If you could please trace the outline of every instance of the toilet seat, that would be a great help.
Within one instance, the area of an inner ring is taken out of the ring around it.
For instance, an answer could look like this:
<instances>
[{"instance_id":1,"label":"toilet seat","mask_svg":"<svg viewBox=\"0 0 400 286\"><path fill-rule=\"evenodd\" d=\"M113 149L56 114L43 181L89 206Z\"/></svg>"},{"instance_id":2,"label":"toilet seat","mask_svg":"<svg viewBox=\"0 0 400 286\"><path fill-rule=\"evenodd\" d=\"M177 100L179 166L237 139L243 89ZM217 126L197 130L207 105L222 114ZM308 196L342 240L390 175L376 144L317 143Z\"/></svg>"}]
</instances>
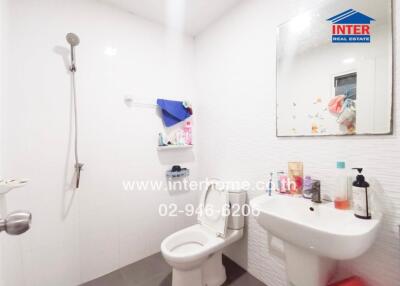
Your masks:
<instances>
[{"instance_id":1,"label":"toilet seat","mask_svg":"<svg viewBox=\"0 0 400 286\"><path fill-rule=\"evenodd\" d=\"M223 189L219 188L216 183L211 183L203 193L200 202L200 209L198 217L198 222L202 225L210 229L216 236L225 237L227 229L228 214L227 212L229 204L229 193Z\"/></svg>"},{"instance_id":2,"label":"toilet seat","mask_svg":"<svg viewBox=\"0 0 400 286\"><path fill-rule=\"evenodd\" d=\"M178 245L171 249L171 252L175 254L178 254L183 253L181 254L188 253L192 253L201 250L204 246L205 245L200 242L194 241L189 241Z\"/></svg>"},{"instance_id":3,"label":"toilet seat","mask_svg":"<svg viewBox=\"0 0 400 286\"><path fill-rule=\"evenodd\" d=\"M225 238L217 237L213 231L207 227L199 224L191 226L172 234L163 240L161 247L161 251L165 258L174 266L179 266L181 268L193 268L195 264L201 264L211 254L238 240L243 234L243 230L228 230Z\"/></svg>"}]
</instances>

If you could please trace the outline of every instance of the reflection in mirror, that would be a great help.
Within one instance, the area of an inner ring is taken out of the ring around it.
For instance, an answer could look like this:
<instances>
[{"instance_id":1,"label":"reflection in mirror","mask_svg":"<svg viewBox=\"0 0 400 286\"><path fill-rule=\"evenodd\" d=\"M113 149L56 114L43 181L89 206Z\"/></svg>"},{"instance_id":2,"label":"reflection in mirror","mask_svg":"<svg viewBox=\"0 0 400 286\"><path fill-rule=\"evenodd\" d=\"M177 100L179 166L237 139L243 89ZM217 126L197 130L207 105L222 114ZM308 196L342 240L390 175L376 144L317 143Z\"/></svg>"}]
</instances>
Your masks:
<instances>
[{"instance_id":1,"label":"reflection in mirror","mask_svg":"<svg viewBox=\"0 0 400 286\"><path fill-rule=\"evenodd\" d=\"M279 27L277 42L277 136L307 136L373 134L390 134L392 130L392 6L391 0L334 0L319 9L301 14Z\"/></svg>"}]
</instances>

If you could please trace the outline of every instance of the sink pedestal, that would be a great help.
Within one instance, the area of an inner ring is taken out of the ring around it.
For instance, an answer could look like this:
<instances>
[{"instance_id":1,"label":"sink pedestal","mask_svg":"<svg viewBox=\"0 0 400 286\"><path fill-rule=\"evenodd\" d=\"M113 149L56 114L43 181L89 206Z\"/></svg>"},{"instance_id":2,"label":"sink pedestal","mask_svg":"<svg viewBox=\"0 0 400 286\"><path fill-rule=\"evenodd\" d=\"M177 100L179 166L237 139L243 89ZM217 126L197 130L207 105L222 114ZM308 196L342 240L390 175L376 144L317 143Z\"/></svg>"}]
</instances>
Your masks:
<instances>
[{"instance_id":1,"label":"sink pedestal","mask_svg":"<svg viewBox=\"0 0 400 286\"><path fill-rule=\"evenodd\" d=\"M307 250L293 245L289 243L285 242L285 251L287 272L290 283L295 286L324 286L328 285L328 282L332 277L336 270L336 260L318 256Z\"/></svg>"}]
</instances>

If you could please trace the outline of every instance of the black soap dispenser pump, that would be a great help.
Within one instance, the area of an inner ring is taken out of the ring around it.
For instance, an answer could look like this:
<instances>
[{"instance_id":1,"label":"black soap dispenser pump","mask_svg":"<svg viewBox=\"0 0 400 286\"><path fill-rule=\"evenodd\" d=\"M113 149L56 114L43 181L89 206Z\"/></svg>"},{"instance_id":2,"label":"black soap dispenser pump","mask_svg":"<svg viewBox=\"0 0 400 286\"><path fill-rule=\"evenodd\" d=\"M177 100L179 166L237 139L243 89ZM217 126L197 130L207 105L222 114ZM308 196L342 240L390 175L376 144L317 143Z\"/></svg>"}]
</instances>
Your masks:
<instances>
[{"instance_id":1,"label":"black soap dispenser pump","mask_svg":"<svg viewBox=\"0 0 400 286\"><path fill-rule=\"evenodd\" d=\"M352 168L359 173L356 178L352 185L353 199L354 213L357 218L364 219L371 219L371 210L369 192L369 186L370 186L368 182L366 182L365 178L362 174L363 168Z\"/></svg>"}]
</instances>

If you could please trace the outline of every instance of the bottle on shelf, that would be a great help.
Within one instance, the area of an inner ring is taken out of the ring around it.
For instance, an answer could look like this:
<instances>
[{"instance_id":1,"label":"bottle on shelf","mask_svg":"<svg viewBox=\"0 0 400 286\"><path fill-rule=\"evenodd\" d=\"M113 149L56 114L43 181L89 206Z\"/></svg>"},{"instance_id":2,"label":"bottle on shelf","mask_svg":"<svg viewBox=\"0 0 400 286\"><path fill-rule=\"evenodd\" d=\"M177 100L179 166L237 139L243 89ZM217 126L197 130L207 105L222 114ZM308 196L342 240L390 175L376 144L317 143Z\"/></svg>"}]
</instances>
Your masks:
<instances>
[{"instance_id":1,"label":"bottle on shelf","mask_svg":"<svg viewBox=\"0 0 400 286\"><path fill-rule=\"evenodd\" d=\"M191 121L187 121L183 129L185 138L185 144L190 145L192 145L192 126Z\"/></svg>"}]
</instances>

